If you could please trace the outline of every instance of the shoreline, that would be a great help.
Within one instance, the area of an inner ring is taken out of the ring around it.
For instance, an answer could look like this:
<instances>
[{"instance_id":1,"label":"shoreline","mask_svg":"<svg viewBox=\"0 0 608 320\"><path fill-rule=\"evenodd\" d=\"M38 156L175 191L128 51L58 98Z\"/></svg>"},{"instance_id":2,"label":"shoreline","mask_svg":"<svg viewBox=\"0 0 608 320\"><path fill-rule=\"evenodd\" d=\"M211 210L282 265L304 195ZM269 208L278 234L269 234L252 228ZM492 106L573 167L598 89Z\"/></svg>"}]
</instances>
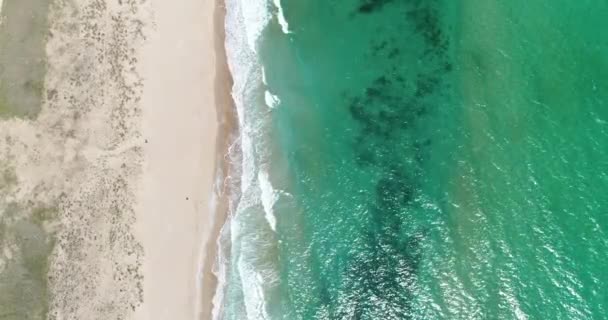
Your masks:
<instances>
[{"instance_id":1,"label":"shoreline","mask_svg":"<svg viewBox=\"0 0 608 320\"><path fill-rule=\"evenodd\" d=\"M215 180L213 184L214 191L213 198L214 203L213 214L214 220L209 237L203 246L204 257L201 261L201 279L199 279L201 286L201 294L198 300L199 308L196 318L202 320L212 319L215 310L214 301L217 292L219 281L215 271L218 258L218 243L221 231L228 219L229 207L229 198L231 194L231 184L225 182L231 179L231 173L233 169L233 165L228 159L230 148L238 138L238 119L233 99L231 95L232 91L233 81L228 65L225 43L226 32L225 28L226 8L224 0L214 0L215 6L213 14L215 62L215 104L218 126L216 141Z\"/></svg>"}]
</instances>

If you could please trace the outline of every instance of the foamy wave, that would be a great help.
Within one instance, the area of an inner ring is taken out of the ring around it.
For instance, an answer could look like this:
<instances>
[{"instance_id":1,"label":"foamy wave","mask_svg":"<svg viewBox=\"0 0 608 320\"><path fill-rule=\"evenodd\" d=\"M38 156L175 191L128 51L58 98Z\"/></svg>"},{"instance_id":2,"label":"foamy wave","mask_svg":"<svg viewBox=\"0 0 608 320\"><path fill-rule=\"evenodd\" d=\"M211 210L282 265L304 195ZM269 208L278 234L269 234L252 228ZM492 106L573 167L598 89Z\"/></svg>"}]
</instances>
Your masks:
<instances>
[{"instance_id":1,"label":"foamy wave","mask_svg":"<svg viewBox=\"0 0 608 320\"><path fill-rule=\"evenodd\" d=\"M249 0L247 1L243 1L239 4L242 14L243 22L241 27L244 28L250 50L256 53L257 42L263 31L271 19L272 17L267 4L265 0Z\"/></svg>"},{"instance_id":2,"label":"foamy wave","mask_svg":"<svg viewBox=\"0 0 608 320\"><path fill-rule=\"evenodd\" d=\"M268 277L259 271L263 269L256 265L256 254L258 250L257 246L250 245L248 241L240 241L240 244L236 246L241 248L238 259L233 260L236 264L236 269L240 278L242 298L244 302L245 311L245 315L235 315L237 319L264 320L270 319L267 311L266 302L265 288L268 282ZM239 237L247 232L242 229L248 229L254 227L246 222L252 223L249 218L244 221L235 220L231 225L232 229L232 244L239 242Z\"/></svg>"},{"instance_id":3,"label":"foamy wave","mask_svg":"<svg viewBox=\"0 0 608 320\"><path fill-rule=\"evenodd\" d=\"M277 14L278 21L280 25L283 32L283 33L288 34L292 32L289 30L289 26L284 14L284 12L281 4L281 0L273 0L276 7L278 11Z\"/></svg>"},{"instance_id":4,"label":"foamy wave","mask_svg":"<svg viewBox=\"0 0 608 320\"><path fill-rule=\"evenodd\" d=\"M232 163L240 174L239 187L241 194L231 201L229 218L222 230L218 245L219 250L216 271L219 282L214 301L213 319L270 319L267 304L267 293L272 292L278 282L277 268L269 258L274 246L274 236L272 230L276 225L276 220L270 216L274 200L269 178L260 172L260 165L268 155L265 137L269 124L265 95L264 73L257 52L258 41L271 20L271 16L267 0L226 0L226 50L228 58L228 64L234 80L232 95L236 107L239 125L239 143L236 151L241 153L237 163Z\"/></svg>"},{"instance_id":5,"label":"foamy wave","mask_svg":"<svg viewBox=\"0 0 608 320\"><path fill-rule=\"evenodd\" d=\"M273 208L275 204L279 198L279 193L274 190L270 181L269 174L265 171L260 171L258 174L258 180L260 185L261 191L262 202L264 209L266 219L272 230L276 232L276 217Z\"/></svg>"},{"instance_id":6,"label":"foamy wave","mask_svg":"<svg viewBox=\"0 0 608 320\"><path fill-rule=\"evenodd\" d=\"M276 108L280 103L281 102L279 97L278 96L271 93L270 91L266 90L265 93L265 101L268 107L272 109Z\"/></svg>"}]
</instances>

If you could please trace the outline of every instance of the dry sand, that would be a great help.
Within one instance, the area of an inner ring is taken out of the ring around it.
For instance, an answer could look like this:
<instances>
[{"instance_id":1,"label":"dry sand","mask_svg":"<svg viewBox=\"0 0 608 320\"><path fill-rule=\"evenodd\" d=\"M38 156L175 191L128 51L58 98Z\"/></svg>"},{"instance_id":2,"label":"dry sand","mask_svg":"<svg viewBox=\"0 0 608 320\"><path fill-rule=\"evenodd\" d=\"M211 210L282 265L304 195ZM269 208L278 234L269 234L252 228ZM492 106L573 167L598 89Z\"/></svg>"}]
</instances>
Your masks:
<instances>
[{"instance_id":1,"label":"dry sand","mask_svg":"<svg viewBox=\"0 0 608 320\"><path fill-rule=\"evenodd\" d=\"M142 74L144 79L143 112L143 136L147 141L143 149L145 162L139 208L137 212L137 235L144 248L143 272L144 276L144 302L138 310L136 319L208 319L212 300L215 284L209 267L215 256L215 240L222 220L214 217L217 196L213 195L216 157L215 147L218 118L216 111L228 106L229 79L223 56L222 26L213 18L217 10L216 0L185 0L179 1L151 0L155 17L155 28L143 51Z\"/></svg>"}]
</instances>

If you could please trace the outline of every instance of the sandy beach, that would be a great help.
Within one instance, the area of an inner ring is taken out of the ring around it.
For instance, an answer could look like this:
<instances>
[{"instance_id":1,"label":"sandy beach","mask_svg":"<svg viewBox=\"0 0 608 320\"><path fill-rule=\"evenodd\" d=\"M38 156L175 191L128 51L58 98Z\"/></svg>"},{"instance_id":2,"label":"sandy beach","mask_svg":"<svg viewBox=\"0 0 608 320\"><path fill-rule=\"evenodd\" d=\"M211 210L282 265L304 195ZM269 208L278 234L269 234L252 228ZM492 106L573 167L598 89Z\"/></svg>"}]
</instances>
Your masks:
<instances>
[{"instance_id":1,"label":"sandy beach","mask_svg":"<svg viewBox=\"0 0 608 320\"><path fill-rule=\"evenodd\" d=\"M230 107L230 82L223 51L223 27L221 17L223 13L216 0L182 0L179 5L161 0L152 0L155 26L143 50L142 75L144 79L143 110L144 164L141 194L138 203L136 233L144 248L143 271L143 303L136 311L136 319L209 319L215 283L211 270L215 255L215 241L224 216L215 217L222 192L214 192L213 185L216 175L216 164L222 166L221 148L225 143L225 136L217 136L219 119L222 131L226 131L227 120L222 110ZM219 148L216 154L216 140ZM218 120L218 111L222 112Z\"/></svg>"},{"instance_id":2,"label":"sandy beach","mask_svg":"<svg viewBox=\"0 0 608 320\"><path fill-rule=\"evenodd\" d=\"M160 0L152 1L155 18L155 30L144 50L143 71L144 83L143 110L143 135L148 142L143 146L145 162L142 182L143 186L137 218L137 231L144 248L144 302L138 310L136 319L206 319L210 311L211 293L214 289L208 270L200 269L214 260L214 244L218 221L213 216L215 209L213 190L216 154L215 149L217 126L217 103L226 103L216 96L229 89L226 84L216 82L216 65L225 59L217 56L215 43L218 24L214 19L216 8L215 0L199 1L185 0L179 5Z\"/></svg>"}]
</instances>

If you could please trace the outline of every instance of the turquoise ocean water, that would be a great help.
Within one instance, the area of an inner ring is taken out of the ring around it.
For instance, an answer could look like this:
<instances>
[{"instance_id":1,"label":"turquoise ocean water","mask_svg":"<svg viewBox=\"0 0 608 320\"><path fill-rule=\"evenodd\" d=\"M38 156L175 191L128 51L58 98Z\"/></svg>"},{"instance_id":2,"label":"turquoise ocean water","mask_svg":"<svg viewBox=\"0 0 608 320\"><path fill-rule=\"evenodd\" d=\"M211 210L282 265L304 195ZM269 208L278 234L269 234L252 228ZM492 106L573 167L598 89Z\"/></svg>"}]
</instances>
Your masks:
<instances>
[{"instance_id":1,"label":"turquoise ocean water","mask_svg":"<svg viewBox=\"0 0 608 320\"><path fill-rule=\"evenodd\" d=\"M231 218L222 232L219 274L223 282L216 299L217 319L608 319L608 32L608 1L514 0L338 0L228 1L227 48L235 85L233 94L239 113L241 139L235 144L239 194L232 199Z\"/></svg>"}]
</instances>

